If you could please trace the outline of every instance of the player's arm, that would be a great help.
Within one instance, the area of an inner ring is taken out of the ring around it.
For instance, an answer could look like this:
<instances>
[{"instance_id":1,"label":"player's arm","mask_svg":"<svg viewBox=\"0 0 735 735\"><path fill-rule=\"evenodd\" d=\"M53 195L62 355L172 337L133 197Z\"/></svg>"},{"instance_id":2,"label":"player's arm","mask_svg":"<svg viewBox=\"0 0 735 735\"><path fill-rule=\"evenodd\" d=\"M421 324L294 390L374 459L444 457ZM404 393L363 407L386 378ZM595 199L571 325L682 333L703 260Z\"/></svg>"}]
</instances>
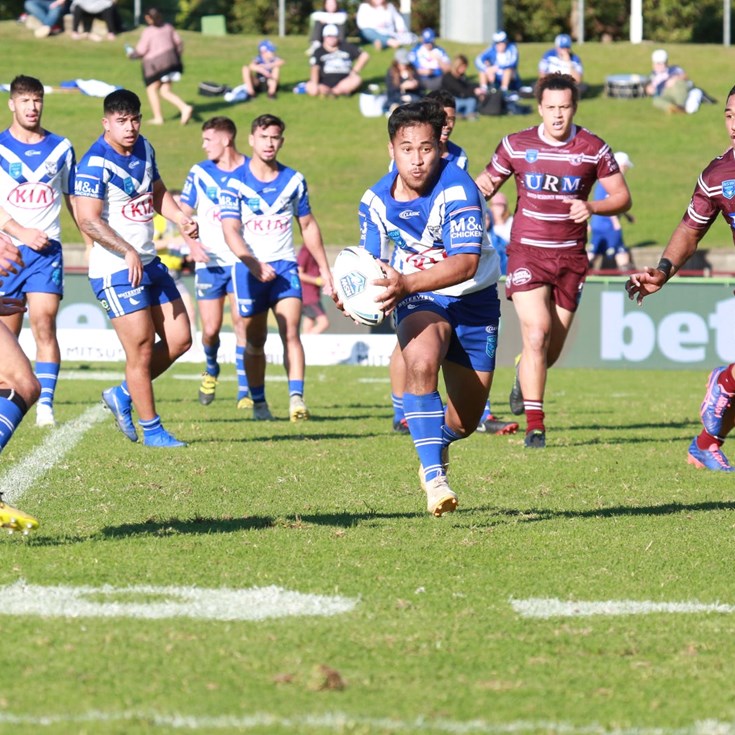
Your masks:
<instances>
[{"instance_id":1,"label":"player's arm","mask_svg":"<svg viewBox=\"0 0 735 735\"><path fill-rule=\"evenodd\" d=\"M143 271L143 264L137 251L114 231L103 218L104 204L103 199L81 196L77 196L76 201L77 222L81 231L88 236L91 240L107 250L123 258L128 268L128 274L131 285L135 287L139 285L142 279Z\"/></svg>"},{"instance_id":2,"label":"player's arm","mask_svg":"<svg viewBox=\"0 0 735 735\"><path fill-rule=\"evenodd\" d=\"M7 235L0 233L0 276L6 276L11 273L16 274L19 269L25 267L20 252ZM4 229L5 225L10 221L10 216L0 207L0 229Z\"/></svg>"},{"instance_id":3,"label":"player's arm","mask_svg":"<svg viewBox=\"0 0 735 735\"><path fill-rule=\"evenodd\" d=\"M188 216L183 212L160 178L153 183L152 200L154 210L170 221L176 224L183 235L187 236L195 240L198 236L198 226L195 220Z\"/></svg>"},{"instance_id":4,"label":"player's arm","mask_svg":"<svg viewBox=\"0 0 735 735\"><path fill-rule=\"evenodd\" d=\"M41 230L34 228L27 228L22 226L16 221L4 209L0 208L0 230L14 237L22 243L34 250L39 251L47 247L49 243L46 233ZM4 276L11 272L17 272L14 270L10 271L6 270ZM2 260L3 256L0 256L0 266L2 266ZM18 258L20 258L19 251L15 249L18 254ZM18 260L19 264L22 265L22 260Z\"/></svg>"},{"instance_id":5,"label":"player's arm","mask_svg":"<svg viewBox=\"0 0 735 735\"><path fill-rule=\"evenodd\" d=\"M206 248L200 240L191 237L182 231L181 233L184 240L187 244L189 248L192 260L196 262L207 263L210 259ZM178 206L185 216L193 221L196 213L194 209L188 204L182 201Z\"/></svg>"},{"instance_id":6,"label":"player's arm","mask_svg":"<svg viewBox=\"0 0 735 735\"><path fill-rule=\"evenodd\" d=\"M486 167L475 179L475 183L486 200L488 200L497 193L504 181L502 177L493 176Z\"/></svg>"},{"instance_id":7,"label":"player's arm","mask_svg":"<svg viewBox=\"0 0 735 735\"><path fill-rule=\"evenodd\" d=\"M332 276L324 247L320 228L315 218L311 213L297 218L298 223L301 231L304 245L315 259L319 267L321 283L314 284L323 287L325 295L330 295L333 290L333 285Z\"/></svg>"},{"instance_id":8,"label":"player's arm","mask_svg":"<svg viewBox=\"0 0 735 735\"><path fill-rule=\"evenodd\" d=\"M233 252L248 269L254 277L263 282L267 282L273 280L276 276L275 270L269 263L263 262L257 259L252 250L246 242L242 235L242 224L239 218L229 217L222 220L222 224L225 241Z\"/></svg>"},{"instance_id":9,"label":"player's arm","mask_svg":"<svg viewBox=\"0 0 735 735\"><path fill-rule=\"evenodd\" d=\"M682 221L672 235L656 268L647 267L642 271L632 274L626 283L625 287L630 299L635 301L640 305L645 297L654 293L661 289L665 284L687 261L695 252L706 230L693 229Z\"/></svg>"},{"instance_id":10,"label":"player's arm","mask_svg":"<svg viewBox=\"0 0 735 735\"><path fill-rule=\"evenodd\" d=\"M374 281L379 285L385 286L386 290L383 295L382 307L386 314L390 313L402 299L411 294L420 292L433 291L458 284L473 277L479 264L479 254L461 253L446 258L440 262L425 270L409 274L401 274L386 263L380 264L386 275L382 281Z\"/></svg>"},{"instance_id":11,"label":"player's arm","mask_svg":"<svg viewBox=\"0 0 735 735\"><path fill-rule=\"evenodd\" d=\"M599 180L607 195L604 199L591 201L579 199L565 199L564 202L569 204L570 208L569 213L570 219L576 223L586 222L593 214L607 216L622 214L632 206L632 198L623 174L618 172L610 176Z\"/></svg>"}]
</instances>

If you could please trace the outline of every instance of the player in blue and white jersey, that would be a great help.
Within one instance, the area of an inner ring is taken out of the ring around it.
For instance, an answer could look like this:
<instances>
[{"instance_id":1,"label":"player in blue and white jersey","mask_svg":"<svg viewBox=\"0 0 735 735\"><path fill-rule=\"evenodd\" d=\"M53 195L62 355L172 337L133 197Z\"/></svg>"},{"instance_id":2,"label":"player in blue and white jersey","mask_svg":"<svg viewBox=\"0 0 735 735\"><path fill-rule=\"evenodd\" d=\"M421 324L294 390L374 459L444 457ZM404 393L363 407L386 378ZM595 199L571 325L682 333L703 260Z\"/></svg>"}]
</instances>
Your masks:
<instances>
[{"instance_id":1,"label":"player in blue and white jersey","mask_svg":"<svg viewBox=\"0 0 735 735\"><path fill-rule=\"evenodd\" d=\"M311 210L306 181L302 174L278 162L277 155L283 145L285 124L279 117L266 114L253 119L249 141L253 155L231 178L220 198L221 219L226 242L240 261L235 268L235 295L240 313L244 317L246 338L245 363L253 405L253 417L258 420L272 419L265 395L265 351L268 311L273 310L284 350L284 364L288 378L290 402L289 413L291 421L307 420L310 416L303 399L305 367L304 352L300 337L301 291L293 233L293 220L298 223L304 244L318 262L326 293L331 293L332 279L318 223Z\"/></svg>"},{"instance_id":2,"label":"player in blue and white jersey","mask_svg":"<svg viewBox=\"0 0 735 735\"><path fill-rule=\"evenodd\" d=\"M427 495L427 509L436 517L456 509L457 497L447 483L446 468L448 445L475 432L487 399L494 370L500 309L496 284L499 274L499 262L484 225L486 208L482 196L469 175L440 157L440 139L445 120L443 109L429 100L397 107L388 121L389 146L398 173L389 173L364 193L360 205L361 245L376 257L390 261L382 285L387 286L381 300L386 314L395 311L398 339L406 369L404 407L408 425L421 464L419 476ZM447 398L446 413L438 389L438 370L443 370Z\"/></svg>"},{"instance_id":3,"label":"player in blue and white jersey","mask_svg":"<svg viewBox=\"0 0 735 735\"><path fill-rule=\"evenodd\" d=\"M27 76L18 76L11 82L9 106L12 114L11 126L0 134L0 203L17 223L27 229L23 240L13 236L13 243L20 248L25 267L16 274L7 277L0 291L0 295L23 299L28 305L30 323L36 346L36 373L43 389L37 406L36 422L38 426L55 426L53 401L60 368L60 351L56 333L56 319L63 294L63 260L60 221L62 199L73 216L71 197L74 180L75 153L69 140L45 130L41 124L44 101L44 87L38 79ZM1 318L16 336L20 334L24 313L16 313Z\"/></svg>"},{"instance_id":4,"label":"player in blue and white jersey","mask_svg":"<svg viewBox=\"0 0 735 735\"><path fill-rule=\"evenodd\" d=\"M246 158L236 147L236 126L230 118L220 116L209 119L202 125L202 145L208 159L194 165L189 172L181 197L181 208L189 216L197 215L201 245L192 241L192 255L196 263L196 296L202 324L202 345L207 363L199 390L199 402L208 406L214 399L220 367L217 361L225 298L229 296L232 321L236 340L236 370L238 383L237 408L251 408L253 404L250 397L244 364L245 342L244 324L240 316L234 296L234 265L239 261L225 241L221 223L219 201L221 189L237 169L245 164Z\"/></svg>"},{"instance_id":5,"label":"player in blue and white jersey","mask_svg":"<svg viewBox=\"0 0 735 735\"><path fill-rule=\"evenodd\" d=\"M166 431L156 410L152 382L191 346L191 329L188 316L173 278L157 256L153 242L153 217L156 212L178 225L183 235L196 239L198 233L196 224L180 210L159 175L152 146L140 133L141 119L139 98L131 91L119 89L104 99L103 134L90 148L78 165L75 186L77 216L80 228L94 242L89 259L89 278L94 292L110 318L126 354L126 378L122 385L103 390L102 401L115 415L118 428L132 441L139 439L131 416L131 403L135 407L143 433L143 443L148 446L165 447L186 446Z\"/></svg>"}]
</instances>

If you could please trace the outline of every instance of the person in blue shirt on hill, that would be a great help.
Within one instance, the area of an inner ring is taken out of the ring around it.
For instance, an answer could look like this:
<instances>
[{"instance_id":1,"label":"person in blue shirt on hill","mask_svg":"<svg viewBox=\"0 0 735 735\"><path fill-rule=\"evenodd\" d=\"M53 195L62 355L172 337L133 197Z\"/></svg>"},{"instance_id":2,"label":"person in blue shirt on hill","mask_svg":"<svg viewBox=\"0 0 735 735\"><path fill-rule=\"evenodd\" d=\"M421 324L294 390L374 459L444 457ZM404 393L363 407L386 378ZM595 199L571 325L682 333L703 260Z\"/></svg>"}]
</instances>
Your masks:
<instances>
[{"instance_id":1,"label":"person in blue shirt on hill","mask_svg":"<svg viewBox=\"0 0 735 735\"><path fill-rule=\"evenodd\" d=\"M506 32L501 30L493 34L493 44L475 58L475 65L479 72L479 82L485 89L495 87L505 92L519 89L521 85L520 77L518 72L519 54L516 44L509 40Z\"/></svg>"}]
</instances>

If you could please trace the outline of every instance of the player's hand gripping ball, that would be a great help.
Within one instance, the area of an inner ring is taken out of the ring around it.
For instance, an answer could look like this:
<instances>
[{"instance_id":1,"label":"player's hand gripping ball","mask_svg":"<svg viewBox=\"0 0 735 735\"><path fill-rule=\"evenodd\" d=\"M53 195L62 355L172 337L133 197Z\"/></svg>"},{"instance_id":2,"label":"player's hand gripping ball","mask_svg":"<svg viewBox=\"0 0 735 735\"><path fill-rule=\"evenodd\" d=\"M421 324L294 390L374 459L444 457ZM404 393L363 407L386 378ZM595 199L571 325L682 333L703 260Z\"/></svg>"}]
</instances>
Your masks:
<instances>
[{"instance_id":1,"label":"player's hand gripping ball","mask_svg":"<svg viewBox=\"0 0 735 735\"><path fill-rule=\"evenodd\" d=\"M385 277L379 263L364 247L351 246L340 251L336 258L333 269L333 277L336 293L346 313L354 320L362 325L375 326L382 322L385 315L376 298L386 289L382 286L376 285L371 282Z\"/></svg>"}]
</instances>

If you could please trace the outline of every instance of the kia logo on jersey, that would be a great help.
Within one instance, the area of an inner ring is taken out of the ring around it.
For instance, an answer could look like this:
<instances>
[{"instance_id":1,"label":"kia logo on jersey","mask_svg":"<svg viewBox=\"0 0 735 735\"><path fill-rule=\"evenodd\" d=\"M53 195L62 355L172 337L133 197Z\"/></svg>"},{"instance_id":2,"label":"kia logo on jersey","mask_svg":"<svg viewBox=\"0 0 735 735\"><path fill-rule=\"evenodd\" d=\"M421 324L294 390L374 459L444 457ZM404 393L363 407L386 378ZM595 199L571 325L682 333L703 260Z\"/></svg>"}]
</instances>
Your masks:
<instances>
[{"instance_id":1,"label":"kia logo on jersey","mask_svg":"<svg viewBox=\"0 0 735 735\"><path fill-rule=\"evenodd\" d=\"M152 203L152 195L149 193L145 193L127 202L122 209L122 214L127 219L136 222L150 222L155 214Z\"/></svg>"},{"instance_id":2,"label":"kia logo on jersey","mask_svg":"<svg viewBox=\"0 0 735 735\"><path fill-rule=\"evenodd\" d=\"M8 197L8 202L17 207L24 209L41 209L52 205L55 200L55 192L51 187L43 183L28 182L20 185L14 188L10 193Z\"/></svg>"}]
</instances>

